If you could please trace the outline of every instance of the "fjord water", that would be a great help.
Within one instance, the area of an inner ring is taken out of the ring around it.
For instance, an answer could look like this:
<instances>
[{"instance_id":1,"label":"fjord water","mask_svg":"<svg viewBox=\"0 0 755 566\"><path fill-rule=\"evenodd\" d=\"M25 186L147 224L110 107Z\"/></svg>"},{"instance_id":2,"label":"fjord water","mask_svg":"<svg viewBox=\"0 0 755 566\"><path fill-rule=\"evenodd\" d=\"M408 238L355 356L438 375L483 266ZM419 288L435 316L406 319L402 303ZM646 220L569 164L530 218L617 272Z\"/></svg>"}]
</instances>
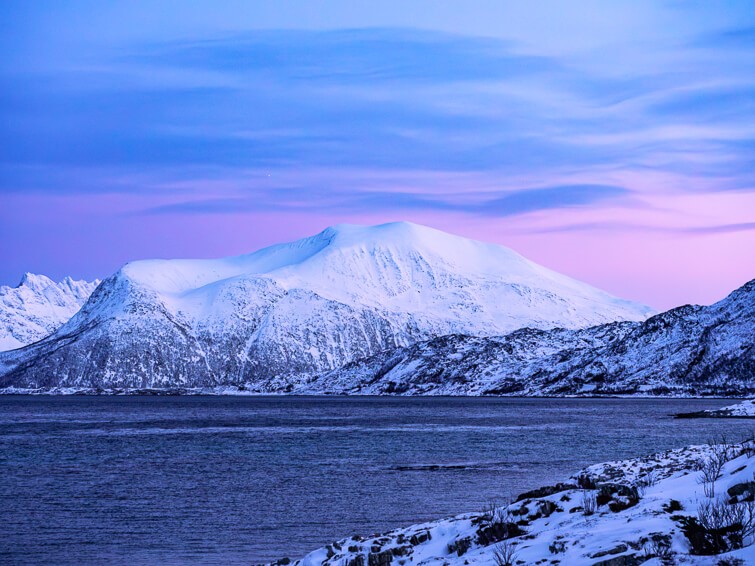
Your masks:
<instances>
[{"instance_id":1,"label":"fjord water","mask_svg":"<svg viewBox=\"0 0 755 566\"><path fill-rule=\"evenodd\" d=\"M93 563L133 564L164 563L245 564L298 555L350 534L365 534L481 508L484 503L562 479L588 464L701 442L724 434L737 439L751 431L749 420L672 420L670 414L723 406L724 402L711 400L436 398L172 397L46 397L0 396L0 562L40 564Z\"/></svg>"}]
</instances>

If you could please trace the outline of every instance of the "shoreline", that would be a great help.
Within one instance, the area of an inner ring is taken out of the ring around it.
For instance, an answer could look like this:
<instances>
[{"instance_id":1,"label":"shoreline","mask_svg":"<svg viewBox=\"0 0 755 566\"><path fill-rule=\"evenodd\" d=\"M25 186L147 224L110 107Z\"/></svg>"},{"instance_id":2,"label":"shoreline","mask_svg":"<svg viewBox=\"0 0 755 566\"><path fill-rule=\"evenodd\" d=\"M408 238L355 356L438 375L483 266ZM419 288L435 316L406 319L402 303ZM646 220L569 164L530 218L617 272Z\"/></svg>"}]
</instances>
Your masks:
<instances>
[{"instance_id":1,"label":"shoreline","mask_svg":"<svg viewBox=\"0 0 755 566\"><path fill-rule=\"evenodd\" d=\"M690 446L637 458L596 464L583 469L563 482L522 493L504 505L489 504L484 510L406 527L367 537L355 535L324 546L297 560L286 558L267 564L271 566L380 566L420 564L426 565L527 564L589 564L595 566L663 565L680 558L686 564L717 564L719 559L744 560L741 564L755 562L755 443L752 439L743 442ZM706 523L711 508L738 513L749 520L746 525ZM713 461L719 467L712 481L700 481Z\"/></svg>"},{"instance_id":2,"label":"shoreline","mask_svg":"<svg viewBox=\"0 0 755 566\"><path fill-rule=\"evenodd\" d=\"M0 388L0 396L45 396L54 397L61 396L108 397L193 396L222 397L269 397L292 398L385 398L389 399L412 398L443 398L458 399L462 398L483 399L637 399L662 400L667 399L682 400L689 399L703 400L746 401L750 397L740 396L732 396L704 395L700 396L686 395L607 394L589 395L492 395L415 394L411 395L396 394L354 393L309 393L265 392L231 389L224 386L217 391L208 388L142 389L110 389L104 390L69 388L34 389L12 388ZM715 418L710 415L700 416L697 412L674 414L670 415L679 418Z\"/></svg>"}]
</instances>

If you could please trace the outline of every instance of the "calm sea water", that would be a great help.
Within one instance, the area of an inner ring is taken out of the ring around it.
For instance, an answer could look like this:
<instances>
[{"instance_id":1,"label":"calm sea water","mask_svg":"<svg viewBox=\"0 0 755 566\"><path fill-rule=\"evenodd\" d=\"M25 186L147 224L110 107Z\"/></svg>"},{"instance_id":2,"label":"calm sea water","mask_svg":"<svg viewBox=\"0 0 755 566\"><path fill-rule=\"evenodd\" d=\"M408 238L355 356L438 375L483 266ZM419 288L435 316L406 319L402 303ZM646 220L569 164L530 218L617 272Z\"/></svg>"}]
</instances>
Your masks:
<instances>
[{"instance_id":1,"label":"calm sea water","mask_svg":"<svg viewBox=\"0 0 755 566\"><path fill-rule=\"evenodd\" d=\"M480 508L484 503L565 478L585 465L703 441L723 433L736 438L752 430L751 422L731 420L671 420L670 413L722 406L722 401L485 399L471 398L136 397L5 397L0 400L0 562L33 564L160 563L248 564L287 556L296 557L323 544L351 534L364 534Z\"/></svg>"}]
</instances>

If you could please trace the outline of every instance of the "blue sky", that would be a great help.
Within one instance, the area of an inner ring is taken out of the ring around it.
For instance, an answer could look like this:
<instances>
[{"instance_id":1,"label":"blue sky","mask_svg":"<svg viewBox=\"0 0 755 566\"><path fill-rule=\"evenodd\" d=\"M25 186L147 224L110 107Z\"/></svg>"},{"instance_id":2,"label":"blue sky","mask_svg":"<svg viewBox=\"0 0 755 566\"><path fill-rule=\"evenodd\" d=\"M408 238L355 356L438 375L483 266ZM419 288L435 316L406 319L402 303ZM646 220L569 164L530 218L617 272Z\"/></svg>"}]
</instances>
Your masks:
<instances>
[{"instance_id":1,"label":"blue sky","mask_svg":"<svg viewBox=\"0 0 755 566\"><path fill-rule=\"evenodd\" d=\"M303 236L337 222L373 223L404 218L510 246L537 261L622 295L662 308L685 302L709 302L755 275L755 6L752 2L380 2L181 2L5 2L0 9L0 199L0 283L15 283L24 270L88 277L107 275L125 261L143 257L212 256L246 252L269 243Z\"/></svg>"}]
</instances>

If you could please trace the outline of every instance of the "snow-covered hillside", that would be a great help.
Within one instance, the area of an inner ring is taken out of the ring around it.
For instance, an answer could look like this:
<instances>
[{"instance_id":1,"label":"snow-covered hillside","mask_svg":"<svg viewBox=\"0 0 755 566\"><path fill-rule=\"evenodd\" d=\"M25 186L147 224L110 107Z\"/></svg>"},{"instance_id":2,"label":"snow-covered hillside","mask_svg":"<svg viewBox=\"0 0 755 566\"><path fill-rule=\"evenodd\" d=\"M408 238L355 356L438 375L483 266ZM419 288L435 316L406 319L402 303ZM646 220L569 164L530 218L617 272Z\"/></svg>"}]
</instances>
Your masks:
<instances>
[{"instance_id":1,"label":"snow-covered hillside","mask_svg":"<svg viewBox=\"0 0 755 566\"><path fill-rule=\"evenodd\" d=\"M755 445L749 441L743 443L688 447L646 457L591 466L562 483L520 495L515 501L491 506L478 512L399 529L380 535L350 537L321 548L294 562L283 560L276 563L296 566L441 565L445 566L561 564L568 565L619 566L680 564L703 565L742 565L755 563L755 481Z\"/></svg>"},{"instance_id":2,"label":"snow-covered hillside","mask_svg":"<svg viewBox=\"0 0 755 566\"><path fill-rule=\"evenodd\" d=\"M69 276L60 282L55 282L43 275L25 273L18 287L0 286L0 351L15 349L38 341L55 331L78 311L99 283L99 281L90 282L73 280Z\"/></svg>"},{"instance_id":3,"label":"snow-covered hillside","mask_svg":"<svg viewBox=\"0 0 755 566\"><path fill-rule=\"evenodd\" d=\"M552 330L522 329L501 337L444 336L409 346L386 351L330 372L286 385L279 382L269 383L268 390L287 388L296 393L476 395L589 395L612 394L747 396L755 392L755 283L754 279L715 305L680 307L654 316L643 322L617 322L579 330L556 329Z\"/></svg>"},{"instance_id":4,"label":"snow-covered hillside","mask_svg":"<svg viewBox=\"0 0 755 566\"><path fill-rule=\"evenodd\" d=\"M371 227L340 225L312 237L260 250L249 255L217 260L161 260L133 262L103 282L78 314L49 338L25 349L0 357L0 385L24 387L202 387L244 383L332 370L344 364L392 348L455 332L488 337L526 326L543 329L556 327L579 328L617 320L643 320L651 313L648 308L615 297L544 268L503 247L469 240L410 223L394 223Z\"/></svg>"}]
</instances>

